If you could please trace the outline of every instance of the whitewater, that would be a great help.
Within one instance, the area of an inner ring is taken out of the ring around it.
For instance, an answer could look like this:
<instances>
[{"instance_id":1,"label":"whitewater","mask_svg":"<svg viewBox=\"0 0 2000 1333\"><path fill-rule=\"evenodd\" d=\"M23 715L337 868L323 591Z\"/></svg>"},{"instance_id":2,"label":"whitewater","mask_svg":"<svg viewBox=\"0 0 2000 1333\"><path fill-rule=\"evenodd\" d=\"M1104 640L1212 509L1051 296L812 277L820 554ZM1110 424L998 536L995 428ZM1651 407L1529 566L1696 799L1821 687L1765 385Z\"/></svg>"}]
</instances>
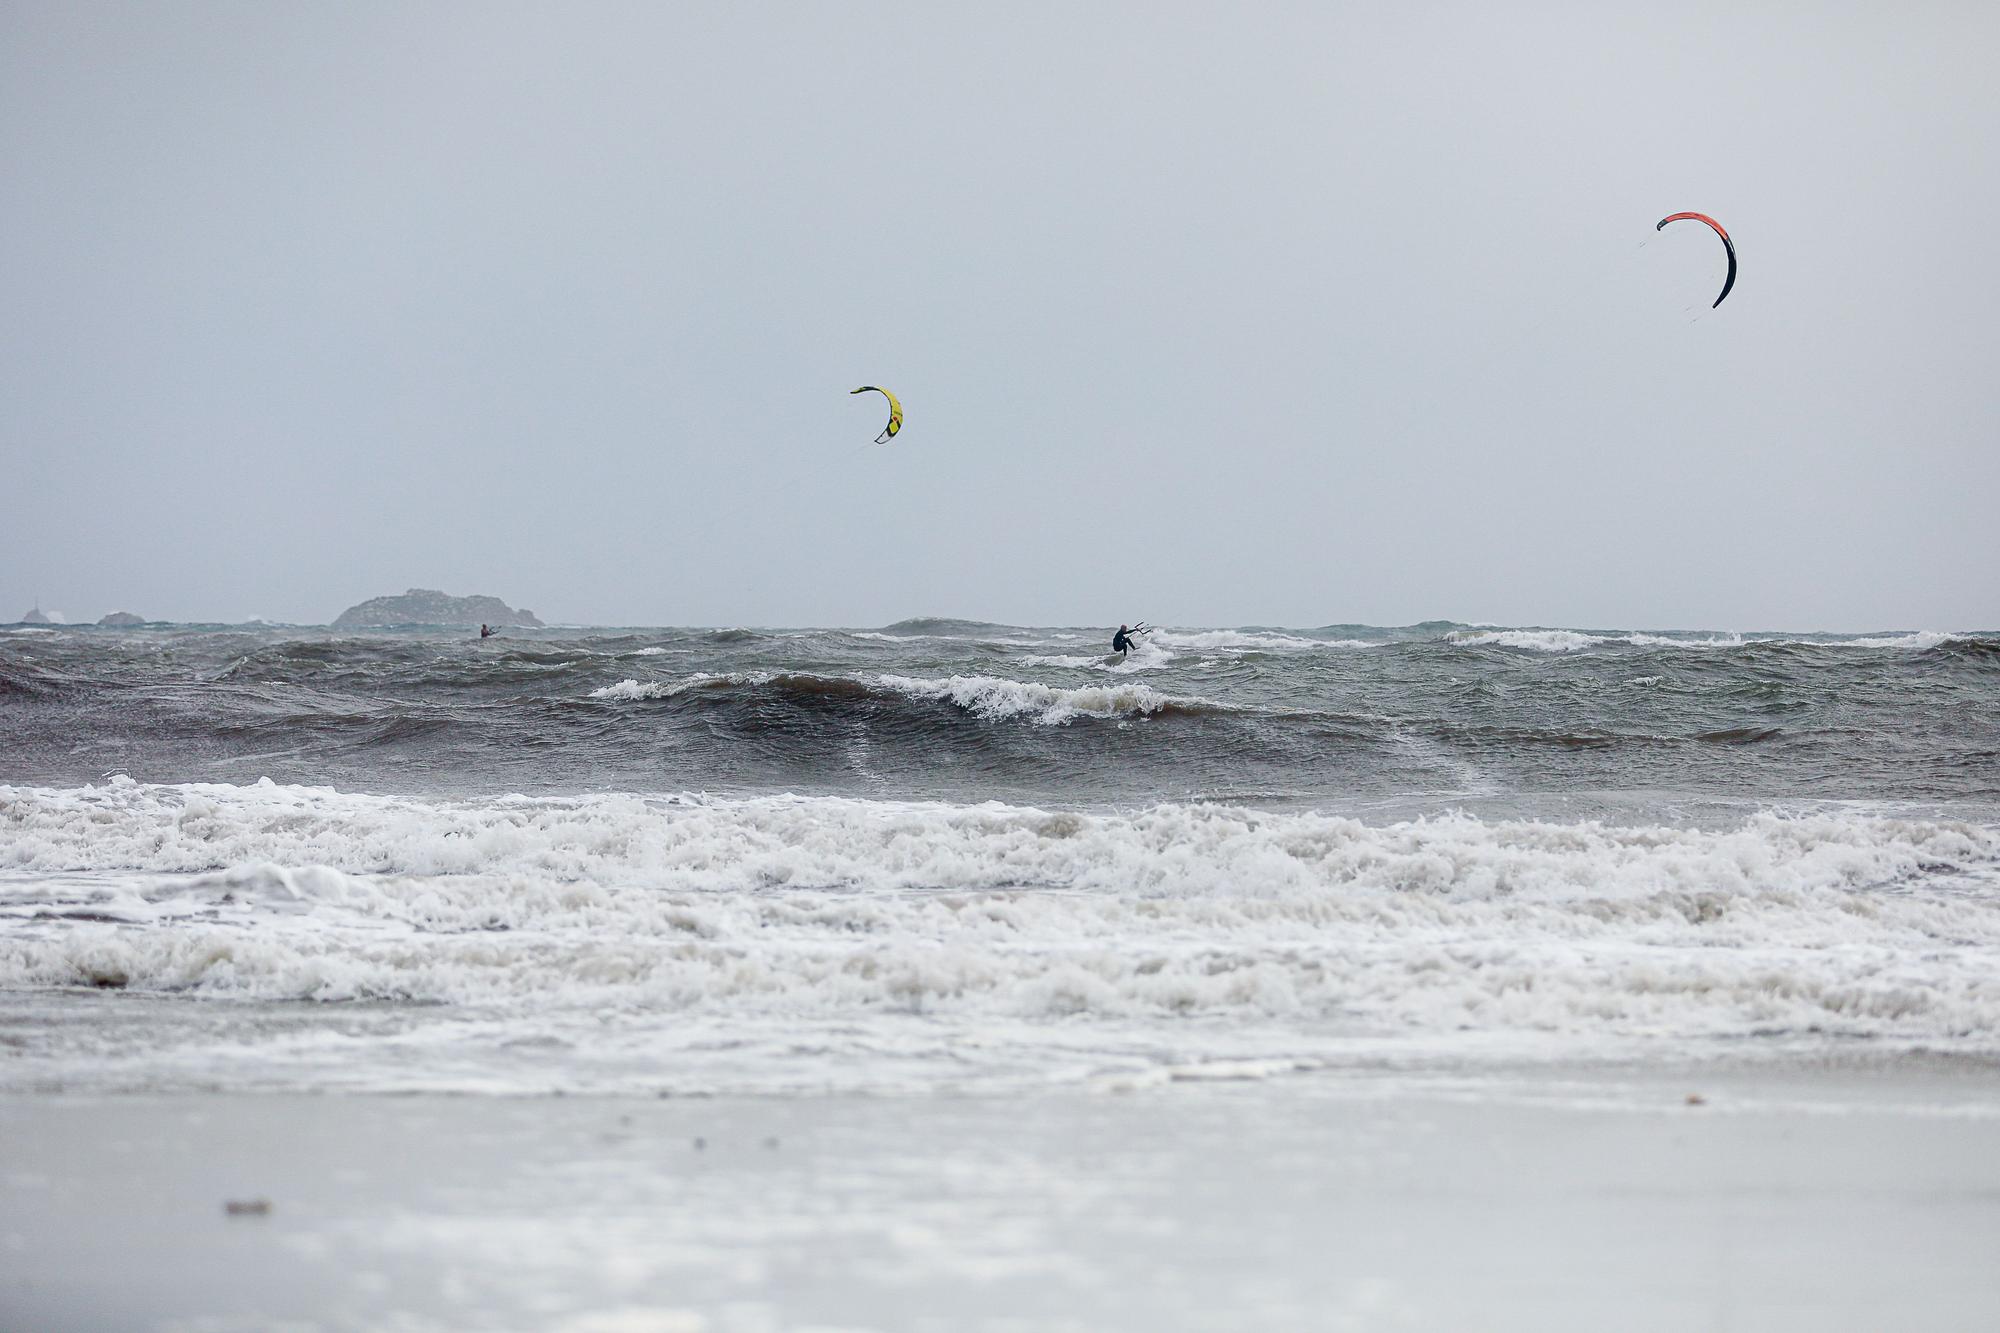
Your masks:
<instances>
[{"instance_id":1,"label":"whitewater","mask_svg":"<svg viewBox=\"0 0 2000 1333\"><path fill-rule=\"evenodd\" d=\"M1161 629L1125 659L1091 653L1090 630L931 620L869 630L551 630L482 643L443 631L346 635L276 626L0 632L0 1016L14 1036L0 1089L123 1092L210 1089L688 1094L1123 1089L1188 1080L1307 1078L1332 1071L1880 1057L1991 1060L2000 1049L2000 634L1891 630L1817 635L1471 626Z\"/></svg>"}]
</instances>

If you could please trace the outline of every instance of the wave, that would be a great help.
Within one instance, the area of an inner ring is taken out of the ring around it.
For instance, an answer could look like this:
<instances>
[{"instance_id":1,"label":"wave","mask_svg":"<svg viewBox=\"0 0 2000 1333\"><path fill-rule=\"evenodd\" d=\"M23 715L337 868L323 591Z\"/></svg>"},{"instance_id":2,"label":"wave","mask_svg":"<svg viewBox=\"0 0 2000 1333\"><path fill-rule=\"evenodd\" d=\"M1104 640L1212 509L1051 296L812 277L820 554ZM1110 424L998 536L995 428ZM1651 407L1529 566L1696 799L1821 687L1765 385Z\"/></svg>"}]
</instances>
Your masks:
<instances>
[{"instance_id":1,"label":"wave","mask_svg":"<svg viewBox=\"0 0 2000 1333\"><path fill-rule=\"evenodd\" d=\"M915 617L896 622L872 633L863 633L863 637L913 638L930 637L947 638L968 637L991 637L997 634L1017 634L1021 632L1019 627L990 622L943 617Z\"/></svg>"},{"instance_id":2,"label":"wave","mask_svg":"<svg viewBox=\"0 0 2000 1333\"><path fill-rule=\"evenodd\" d=\"M1206 714L1237 711L1230 706L1205 699L1167 695L1142 684L1070 688L985 676L953 676L942 680L883 675L877 680L910 698L946 701L991 721L1024 717L1043 725L1061 725L1081 717L1108 718Z\"/></svg>"},{"instance_id":3,"label":"wave","mask_svg":"<svg viewBox=\"0 0 2000 1333\"><path fill-rule=\"evenodd\" d=\"M12 697L39 700L60 697L65 690L65 683L57 673L26 668L12 668L0 663L0 698Z\"/></svg>"},{"instance_id":4,"label":"wave","mask_svg":"<svg viewBox=\"0 0 2000 1333\"><path fill-rule=\"evenodd\" d=\"M1735 634L1712 635L1704 637L1673 637L1637 632L1612 637L1609 641L1622 642L1637 646L1688 649L1722 649L1743 647L1747 641L1741 635Z\"/></svg>"},{"instance_id":5,"label":"wave","mask_svg":"<svg viewBox=\"0 0 2000 1333\"><path fill-rule=\"evenodd\" d=\"M1154 629L1149 636L1153 641L1167 647L1209 651L1304 651L1335 648L1371 648L1381 646L1378 642L1356 639L1318 639L1271 631L1211 630L1201 631Z\"/></svg>"},{"instance_id":6,"label":"wave","mask_svg":"<svg viewBox=\"0 0 2000 1333\"><path fill-rule=\"evenodd\" d=\"M849 638L879 643L904 644L935 642L966 643L1006 648L1017 646L1023 641L1020 636L999 637L989 634L963 634L869 631L836 631ZM1070 635L1058 635L1057 638L1075 638Z\"/></svg>"},{"instance_id":7,"label":"wave","mask_svg":"<svg viewBox=\"0 0 2000 1333\"><path fill-rule=\"evenodd\" d=\"M1653 648L1699 650L1780 647L1850 648L1923 650L1966 641L1970 636L1934 631L1849 638L1766 636L1748 637L1738 634L1671 636L1641 632L1595 633L1564 629L1513 629L1483 628L1454 630L1444 635L1444 641L1461 646L1492 646L1551 653L1571 653L1608 645L1623 645Z\"/></svg>"},{"instance_id":8,"label":"wave","mask_svg":"<svg viewBox=\"0 0 2000 1333\"><path fill-rule=\"evenodd\" d=\"M1780 738L1786 734L1780 728L1747 726L1721 729L1698 734L1694 739L1708 743L1734 745L1750 745Z\"/></svg>"},{"instance_id":9,"label":"wave","mask_svg":"<svg viewBox=\"0 0 2000 1333\"><path fill-rule=\"evenodd\" d=\"M1987 808L2000 794L1987 764L2000 634L1794 638L1460 626L1407 631L1366 651L1337 646L1350 629L1166 631L1114 666L1095 632L1033 628L1012 639L896 644L829 630L714 645L707 630L637 630L500 643L403 635L212 631L0 639L0 781L70 784L122 769L165 780L271 777L413 793L653 787L1089 803L1232 791L1290 791L1333 802L1404 798L1407 811L1473 792L1527 812L1606 792L1645 793L1655 810L1676 810L1679 791L1752 799L1932 799Z\"/></svg>"},{"instance_id":10,"label":"wave","mask_svg":"<svg viewBox=\"0 0 2000 1333\"><path fill-rule=\"evenodd\" d=\"M1812 1031L1992 1048L2000 1031L2000 830L1958 822L1854 815L1756 816L1727 831L1445 817L1376 827L1336 816L1169 804L1125 815L841 799L599 796L427 802L297 787L151 786L123 780L81 789L0 788L0 987L109 987L204 997L516 1006L526 1015L573 1012L590 1032L608 1005L825 1021L876 1013L1109 1019L1265 1016L1381 1033L1552 1032L1634 1041Z\"/></svg>"},{"instance_id":11,"label":"wave","mask_svg":"<svg viewBox=\"0 0 2000 1333\"><path fill-rule=\"evenodd\" d=\"M1841 640L1821 641L1821 646L1838 647L1893 649L1931 649L1961 641L1965 636L1955 633L1936 631L1920 631L1911 633L1868 636Z\"/></svg>"},{"instance_id":12,"label":"wave","mask_svg":"<svg viewBox=\"0 0 2000 1333\"><path fill-rule=\"evenodd\" d=\"M1739 635L1714 635L1703 637L1674 637L1638 632L1618 634L1596 634L1573 630L1555 629L1469 629L1452 631L1444 636L1445 641L1463 646L1494 646L1553 653L1570 653L1610 644L1690 650L1738 648L1749 642Z\"/></svg>"},{"instance_id":13,"label":"wave","mask_svg":"<svg viewBox=\"0 0 2000 1333\"><path fill-rule=\"evenodd\" d=\"M883 674L860 678L765 672L761 673L699 673L671 681L640 681L631 677L589 692L589 698L617 702L675 699L693 692L739 689L767 690L787 696L845 700L909 700L946 702L991 721L1023 718L1045 725L1061 725L1082 717L1110 718L1200 714L1234 711L1226 705L1203 699L1168 695L1139 684L1065 689L1044 684L986 676L955 676L939 679Z\"/></svg>"},{"instance_id":14,"label":"wave","mask_svg":"<svg viewBox=\"0 0 2000 1333\"><path fill-rule=\"evenodd\" d=\"M709 673L697 673L675 681L642 681L630 678L590 691L588 698L611 701L636 701L673 698L692 689L709 688L725 685L753 683L756 678L738 675L713 675Z\"/></svg>"},{"instance_id":15,"label":"wave","mask_svg":"<svg viewBox=\"0 0 2000 1333\"><path fill-rule=\"evenodd\" d=\"M1174 654L1155 644L1143 641L1120 659L1111 654L1070 654L1030 655L1018 659L1023 666L1048 667L1072 670L1093 670L1111 674L1128 674L1169 669L1177 665L1178 660Z\"/></svg>"},{"instance_id":16,"label":"wave","mask_svg":"<svg viewBox=\"0 0 2000 1333\"><path fill-rule=\"evenodd\" d=\"M0 867L9 870L195 872L268 861L372 874L524 874L690 890L745 890L785 885L843 889L998 889L1017 886L1188 896L1228 890L1266 896L1355 886L1463 900L1645 894L1665 887L1753 894L1878 886L1954 871L2000 869L2000 829L1962 821L1845 814L1757 814L1733 831L1533 821L1485 822L1463 814L1376 827L1343 816L1168 804L1126 815L840 798L600 795L427 801L271 783L155 785L121 777L79 788L0 787Z\"/></svg>"},{"instance_id":17,"label":"wave","mask_svg":"<svg viewBox=\"0 0 2000 1333\"><path fill-rule=\"evenodd\" d=\"M1966 636L1953 638L1925 650L1925 655L1946 661L1955 660L1982 663L2000 661L2000 636Z\"/></svg>"},{"instance_id":18,"label":"wave","mask_svg":"<svg viewBox=\"0 0 2000 1333\"><path fill-rule=\"evenodd\" d=\"M1445 641L1464 646L1496 646L1544 652L1575 652L1608 642L1604 637L1567 630L1461 630L1445 634Z\"/></svg>"}]
</instances>

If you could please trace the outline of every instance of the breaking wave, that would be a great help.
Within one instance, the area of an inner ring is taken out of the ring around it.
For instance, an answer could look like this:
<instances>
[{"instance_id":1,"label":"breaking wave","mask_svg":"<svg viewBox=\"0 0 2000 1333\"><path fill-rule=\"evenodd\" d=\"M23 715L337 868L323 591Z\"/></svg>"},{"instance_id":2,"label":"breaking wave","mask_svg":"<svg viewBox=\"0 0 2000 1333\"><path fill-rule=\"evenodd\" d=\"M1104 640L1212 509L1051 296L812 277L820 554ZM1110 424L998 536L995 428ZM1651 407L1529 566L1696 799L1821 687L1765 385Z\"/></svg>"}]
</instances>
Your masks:
<instances>
[{"instance_id":1,"label":"breaking wave","mask_svg":"<svg viewBox=\"0 0 2000 1333\"><path fill-rule=\"evenodd\" d=\"M925 620L874 632L653 629L526 635L485 642L436 634L323 634L285 629L66 631L0 640L1 779L56 786L93 781L119 768L154 781L275 780L414 794L686 789L1004 800L1073 806L1266 790L1332 805L1409 795L1408 814L1458 794L1522 794L1517 812L1554 797L1646 792L1663 820L1685 790L1770 804L1812 798L1990 803L2000 796L1993 715L2000 633L1773 637L1430 624L1391 629L1336 623L1314 629L1163 630L1115 663L1096 632Z\"/></svg>"},{"instance_id":2,"label":"breaking wave","mask_svg":"<svg viewBox=\"0 0 2000 1333\"><path fill-rule=\"evenodd\" d=\"M1141 684L1071 688L985 676L954 676L937 680L884 673L861 678L815 676L797 673L698 674L671 681L641 681L629 678L591 691L589 698L610 701L638 701L676 698L698 690L763 689L786 695L855 700L909 700L946 702L987 720L1024 719L1044 725L1060 725L1085 717L1105 719L1229 712L1228 706L1200 698L1171 696Z\"/></svg>"},{"instance_id":3,"label":"breaking wave","mask_svg":"<svg viewBox=\"0 0 2000 1333\"><path fill-rule=\"evenodd\" d=\"M1742 635L1671 636L1638 632L1602 634L1562 629L1481 629L1449 631L1444 637L1447 642L1464 646L1492 646L1551 653L1570 653L1608 645L1690 650L1777 646L1924 650L1975 639L1970 636L1934 631L1840 639L1828 637L1803 638L1778 636L1746 637Z\"/></svg>"},{"instance_id":4,"label":"breaking wave","mask_svg":"<svg viewBox=\"0 0 2000 1333\"><path fill-rule=\"evenodd\" d=\"M1964 641L1967 636L1939 631L1921 631L1900 635L1881 635L1831 641L1824 646L1868 648L1910 649L1924 650Z\"/></svg>"},{"instance_id":5,"label":"breaking wave","mask_svg":"<svg viewBox=\"0 0 2000 1333\"><path fill-rule=\"evenodd\" d=\"M1649 1037L1738 1035L1778 1028L1992 1045L2000 1035L2000 832L1971 824L1845 815L1757 816L1728 831L1446 818L1377 827L1335 816L1169 804L1126 815L842 799L589 797L430 802L267 784L155 787L122 780L79 790L0 788L0 988L76 986L254 998L593 1007L606 1003L824 1017L889 1009L1022 1017L1253 1014L1387 1030L1534 1030Z\"/></svg>"},{"instance_id":6,"label":"breaking wave","mask_svg":"<svg viewBox=\"0 0 2000 1333\"><path fill-rule=\"evenodd\" d=\"M1303 651L1337 648L1372 648L1381 646L1378 642L1356 639L1320 639L1276 632L1226 630L1182 631L1155 629L1148 636L1156 643L1168 647L1207 651L1251 651L1274 652Z\"/></svg>"},{"instance_id":7,"label":"breaking wave","mask_svg":"<svg viewBox=\"0 0 2000 1333\"><path fill-rule=\"evenodd\" d=\"M954 676L939 680L886 675L877 678L886 686L914 699L942 700L988 720L1023 718L1045 725L1060 725L1082 717L1107 718L1210 714L1234 711L1229 706L1201 698L1170 696L1143 684L1070 688L984 676Z\"/></svg>"},{"instance_id":8,"label":"breaking wave","mask_svg":"<svg viewBox=\"0 0 2000 1333\"><path fill-rule=\"evenodd\" d=\"M666 681L642 681L631 677L589 692L589 698L610 701L636 701L672 698L694 689L713 688L763 683L775 679L775 675L714 674L702 672L678 680Z\"/></svg>"}]
</instances>

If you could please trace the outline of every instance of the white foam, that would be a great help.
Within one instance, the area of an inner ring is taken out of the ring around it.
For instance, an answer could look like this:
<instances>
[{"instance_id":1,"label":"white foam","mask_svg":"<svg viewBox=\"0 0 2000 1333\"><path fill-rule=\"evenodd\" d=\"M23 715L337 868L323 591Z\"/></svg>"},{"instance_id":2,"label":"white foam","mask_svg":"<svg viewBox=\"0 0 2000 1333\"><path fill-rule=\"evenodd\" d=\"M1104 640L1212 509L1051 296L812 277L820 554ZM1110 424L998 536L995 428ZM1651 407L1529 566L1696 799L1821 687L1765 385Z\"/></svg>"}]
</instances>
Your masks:
<instances>
[{"instance_id":1,"label":"white foam","mask_svg":"<svg viewBox=\"0 0 2000 1333\"><path fill-rule=\"evenodd\" d=\"M692 676L674 681L640 681L632 677L590 691L588 698L616 701L639 701L674 697L698 685L723 678L712 676L707 673L697 673Z\"/></svg>"},{"instance_id":2,"label":"white foam","mask_svg":"<svg viewBox=\"0 0 2000 1333\"><path fill-rule=\"evenodd\" d=\"M826 677L828 681L851 680L853 684L886 691L911 699L947 702L990 720L1024 719L1040 725L1063 725L1081 718L1142 718L1168 711L1226 711L1228 706L1199 698L1169 695L1141 684L1067 688L990 676L915 677L883 673L854 678ZM589 691L590 698L621 703L672 698L699 687L758 686L782 679L777 673L703 673L671 680L645 681L629 678Z\"/></svg>"},{"instance_id":3,"label":"white foam","mask_svg":"<svg viewBox=\"0 0 2000 1333\"><path fill-rule=\"evenodd\" d=\"M1576 652L1608 642L1606 637L1567 630L1501 630L1497 631L1452 631L1445 636L1448 642L1469 646L1496 646L1552 653Z\"/></svg>"},{"instance_id":4,"label":"white foam","mask_svg":"<svg viewBox=\"0 0 2000 1333\"><path fill-rule=\"evenodd\" d=\"M1962 640L1965 636L1959 634L1939 631L1921 631L1900 635L1868 636L1850 639L1825 642L1821 646L1884 649L1906 649L1923 650Z\"/></svg>"},{"instance_id":5,"label":"white foam","mask_svg":"<svg viewBox=\"0 0 2000 1333\"><path fill-rule=\"evenodd\" d=\"M1113 654L1089 655L1060 654L1027 656L1020 659L1023 665L1099 671L1111 674L1132 674L1137 672L1168 669L1177 662L1175 656L1153 642L1141 640L1122 657L1115 660Z\"/></svg>"},{"instance_id":6,"label":"white foam","mask_svg":"<svg viewBox=\"0 0 2000 1333\"><path fill-rule=\"evenodd\" d=\"M588 1063L507 1056L522 1041L628 1053L636 1086L765 1086L773 1080L907 1080L911 1067L1079 1078L1129 1064L1133 1049L1206 1060L1333 1059L1360 1037L1378 1044L1561 1037L1569 1055L1780 1032L2000 1051L2000 830L1975 824L1842 814L1755 817L1723 831L1446 818L1376 827L1333 815L1169 805L1122 815L839 799L598 796L427 801L281 786L148 786L121 779L81 789L0 788L0 992L75 985L237 1000L373 1000L436 1006L446 1051L489 1037L507 1086L562 1086ZM115 1068L175 1072L185 1058L134 1029L128 1039L96 1033L68 1060L31 1053L0 1067L0 1082L114 1069L100 1041L126 1040ZM295 1057L344 1085L405 1086L411 1065L398 1046L373 1063L345 1036L335 1053ZM829 1052L820 1063L797 1049L806 1032ZM247 1059L236 1036L215 1061Z\"/></svg>"},{"instance_id":7,"label":"white foam","mask_svg":"<svg viewBox=\"0 0 2000 1333\"><path fill-rule=\"evenodd\" d=\"M1702 638L1678 638L1636 632L1614 637L1618 641L1640 646L1691 649L1712 649L1741 647L1747 642L1741 635L1733 634L1714 635Z\"/></svg>"},{"instance_id":8,"label":"white foam","mask_svg":"<svg viewBox=\"0 0 2000 1333\"><path fill-rule=\"evenodd\" d=\"M1197 698L1168 695L1142 684L1091 686L1065 689L1044 684L987 676L953 676L939 680L885 674L873 678L882 685L912 698L946 701L991 721L1022 717L1042 725L1062 725L1081 717L1109 718L1150 716L1170 709L1224 710L1227 706Z\"/></svg>"},{"instance_id":9,"label":"white foam","mask_svg":"<svg viewBox=\"0 0 2000 1333\"><path fill-rule=\"evenodd\" d=\"M1381 645L1369 641L1348 639L1326 640L1274 632L1250 632L1235 630L1181 631L1153 629L1148 636L1163 646L1208 651L1251 651L1274 652L1307 651L1337 648L1373 648Z\"/></svg>"},{"instance_id":10,"label":"white foam","mask_svg":"<svg viewBox=\"0 0 2000 1333\"><path fill-rule=\"evenodd\" d=\"M1776 636L1747 638L1739 634L1715 634L1702 637L1674 637L1638 632L1599 635L1564 629L1483 629L1453 631L1445 635L1446 641L1469 646L1496 646L1552 653L1576 652L1608 644L1626 644L1643 647L1700 650L1739 648L1759 644L1854 648L1920 650L1963 639L1964 635L1935 631L1841 639L1803 638Z\"/></svg>"}]
</instances>

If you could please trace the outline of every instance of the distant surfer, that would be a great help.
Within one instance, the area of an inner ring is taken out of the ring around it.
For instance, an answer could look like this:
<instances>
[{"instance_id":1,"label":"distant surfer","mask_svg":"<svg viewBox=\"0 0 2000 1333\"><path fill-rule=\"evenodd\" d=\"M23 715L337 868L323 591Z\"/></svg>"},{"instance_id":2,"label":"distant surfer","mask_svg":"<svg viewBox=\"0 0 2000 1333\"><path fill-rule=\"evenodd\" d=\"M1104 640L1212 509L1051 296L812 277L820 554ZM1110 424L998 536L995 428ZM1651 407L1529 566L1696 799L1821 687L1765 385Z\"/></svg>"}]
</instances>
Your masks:
<instances>
[{"instance_id":1,"label":"distant surfer","mask_svg":"<svg viewBox=\"0 0 2000 1333\"><path fill-rule=\"evenodd\" d=\"M480 636L482 640L492 636L497 631L482 622L480 629Z\"/></svg>"},{"instance_id":2,"label":"distant surfer","mask_svg":"<svg viewBox=\"0 0 2000 1333\"><path fill-rule=\"evenodd\" d=\"M1135 635L1144 632L1143 627L1137 630L1122 623L1112 639L1112 652L1119 654L1124 654L1132 650L1135 645Z\"/></svg>"}]
</instances>

